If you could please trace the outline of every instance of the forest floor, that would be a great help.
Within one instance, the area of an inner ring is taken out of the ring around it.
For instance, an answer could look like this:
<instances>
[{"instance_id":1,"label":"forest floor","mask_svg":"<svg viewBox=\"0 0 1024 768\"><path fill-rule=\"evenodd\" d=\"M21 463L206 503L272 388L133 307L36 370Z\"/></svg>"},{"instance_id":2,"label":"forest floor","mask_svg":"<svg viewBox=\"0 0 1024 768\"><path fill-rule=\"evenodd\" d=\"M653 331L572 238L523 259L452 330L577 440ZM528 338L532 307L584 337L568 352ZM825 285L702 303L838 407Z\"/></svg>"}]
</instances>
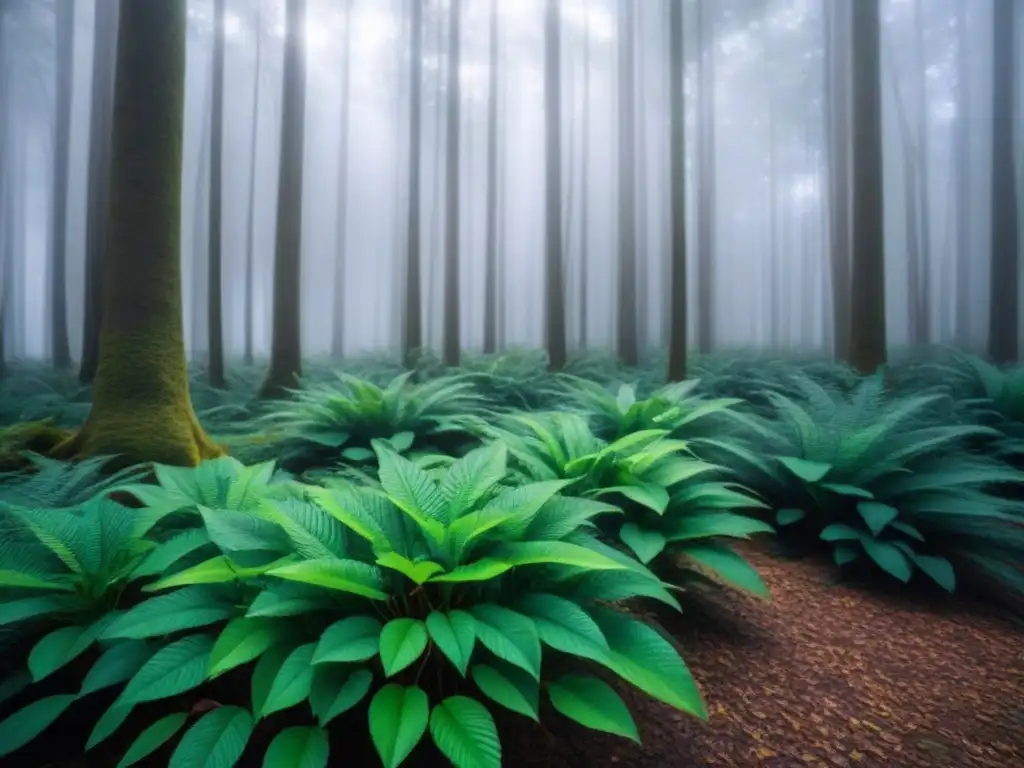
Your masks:
<instances>
[{"instance_id":1,"label":"forest floor","mask_svg":"<svg viewBox=\"0 0 1024 768\"><path fill-rule=\"evenodd\" d=\"M505 765L654 768L702 766L785 768L801 766L861 766L865 768L1007 768L1024 765L1024 630L984 608L955 603L932 606L912 597L898 597L830 583L826 565L812 560L780 560L751 545L742 551L772 590L770 603L729 591L714 595L714 600L687 601L682 615L659 615L664 628L676 638L709 706L710 720L705 724L620 686L638 724L643 747L576 727L550 712L548 733L507 733L503 740Z\"/></svg>"}]
</instances>

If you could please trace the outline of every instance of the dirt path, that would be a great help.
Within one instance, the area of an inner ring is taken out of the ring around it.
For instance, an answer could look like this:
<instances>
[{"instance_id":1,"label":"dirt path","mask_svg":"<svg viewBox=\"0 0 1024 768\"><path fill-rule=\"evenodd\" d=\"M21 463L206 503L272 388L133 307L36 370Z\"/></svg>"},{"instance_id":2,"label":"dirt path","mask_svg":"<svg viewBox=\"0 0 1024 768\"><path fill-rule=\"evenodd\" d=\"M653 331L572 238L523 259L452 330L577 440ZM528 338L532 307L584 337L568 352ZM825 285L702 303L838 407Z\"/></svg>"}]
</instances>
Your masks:
<instances>
[{"instance_id":1,"label":"dirt path","mask_svg":"<svg viewBox=\"0 0 1024 768\"><path fill-rule=\"evenodd\" d=\"M699 766L856 766L886 768L955 768L1024 766L1024 631L977 610L917 605L911 600L827 584L829 573L821 564L805 561L779 561L754 550L744 552L761 573L773 593L772 603L719 595L664 625L680 641L684 655L704 693L712 716L704 725L640 696L628 695L645 748L576 728L548 711L550 734L535 733L531 745L506 730L505 765L680 767Z\"/></svg>"}]
</instances>

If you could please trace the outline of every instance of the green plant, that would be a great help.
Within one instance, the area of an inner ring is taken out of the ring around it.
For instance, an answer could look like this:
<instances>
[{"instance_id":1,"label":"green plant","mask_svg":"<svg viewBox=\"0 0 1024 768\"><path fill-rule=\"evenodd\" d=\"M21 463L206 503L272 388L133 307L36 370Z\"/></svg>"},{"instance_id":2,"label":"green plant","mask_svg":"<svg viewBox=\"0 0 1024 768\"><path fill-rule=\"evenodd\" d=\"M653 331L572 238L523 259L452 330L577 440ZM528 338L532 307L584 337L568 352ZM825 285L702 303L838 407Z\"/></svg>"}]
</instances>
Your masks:
<instances>
[{"instance_id":1,"label":"green plant","mask_svg":"<svg viewBox=\"0 0 1024 768\"><path fill-rule=\"evenodd\" d=\"M141 478L149 469L144 466L127 467L112 473L106 470L111 457L97 457L75 462L58 461L39 454L28 452L26 456L32 469L4 473L0 473L0 503L26 508L49 508L78 506L98 495L124 484Z\"/></svg>"},{"instance_id":2,"label":"green plant","mask_svg":"<svg viewBox=\"0 0 1024 768\"><path fill-rule=\"evenodd\" d=\"M744 482L772 502L780 533L809 533L831 548L836 565L870 564L905 583L919 570L947 591L954 591L958 574L980 569L1015 589L1024 590L1024 577L1018 568L1024 557L1024 530L1020 504L992 495L988 489L998 483L1021 483L1023 475L989 458L963 450L964 440L995 434L989 427L967 424L935 424L923 417L942 395L887 398L881 374L864 380L850 396L830 392L807 378L799 384L805 394L801 401L770 393L777 418L744 417L750 430L746 447L729 441L703 441L732 459Z\"/></svg>"}]
</instances>

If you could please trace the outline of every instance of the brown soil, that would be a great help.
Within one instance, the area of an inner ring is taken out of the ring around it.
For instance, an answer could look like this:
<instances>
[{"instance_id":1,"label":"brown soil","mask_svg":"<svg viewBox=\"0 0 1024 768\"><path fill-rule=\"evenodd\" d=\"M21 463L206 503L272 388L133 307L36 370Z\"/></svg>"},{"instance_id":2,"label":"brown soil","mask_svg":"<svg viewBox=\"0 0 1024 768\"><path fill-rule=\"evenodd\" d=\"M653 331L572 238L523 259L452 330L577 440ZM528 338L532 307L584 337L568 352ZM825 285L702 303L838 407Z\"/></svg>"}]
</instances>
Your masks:
<instances>
[{"instance_id":1,"label":"brown soil","mask_svg":"<svg viewBox=\"0 0 1024 768\"><path fill-rule=\"evenodd\" d=\"M805 766L856 766L886 768L1007 768L1024 765L1024 632L982 608L881 594L848 586L830 586L828 565L807 561L780 561L752 548L743 552L768 583L773 597L770 603L727 592L686 602L683 616L658 615L664 627L676 637L709 705L709 723L698 722L632 691L623 691L639 727L644 748L578 728L551 711L546 713L547 730L526 735L521 728L504 729L504 764L511 766L629 766L657 768L701 766L762 766L769 768Z\"/></svg>"}]
</instances>

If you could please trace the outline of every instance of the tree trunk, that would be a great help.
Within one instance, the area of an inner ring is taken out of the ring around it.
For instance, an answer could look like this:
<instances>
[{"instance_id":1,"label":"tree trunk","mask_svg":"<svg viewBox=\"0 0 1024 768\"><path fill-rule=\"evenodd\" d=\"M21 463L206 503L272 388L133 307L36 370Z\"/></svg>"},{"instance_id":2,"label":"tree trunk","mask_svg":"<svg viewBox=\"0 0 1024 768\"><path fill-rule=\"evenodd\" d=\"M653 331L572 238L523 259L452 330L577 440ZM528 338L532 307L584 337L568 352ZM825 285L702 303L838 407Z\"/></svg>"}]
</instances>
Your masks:
<instances>
[{"instance_id":1,"label":"tree trunk","mask_svg":"<svg viewBox=\"0 0 1024 768\"><path fill-rule=\"evenodd\" d=\"M447 129L446 140L445 253L443 328L443 363L449 367L456 367L460 364L461 352L460 329L461 317L460 294L460 218L459 214L460 192L460 153L461 91L460 80L461 58L461 0L451 0L449 15L449 60L447 78Z\"/></svg>"},{"instance_id":2,"label":"tree trunk","mask_svg":"<svg viewBox=\"0 0 1024 768\"><path fill-rule=\"evenodd\" d=\"M306 0L287 0L283 85L282 120L274 267L272 339L270 368L260 392L262 398L278 398L286 396L288 388L298 388L301 372L301 282L303 169L305 118L306 65L303 41L306 24Z\"/></svg>"},{"instance_id":3,"label":"tree trunk","mask_svg":"<svg viewBox=\"0 0 1024 768\"><path fill-rule=\"evenodd\" d=\"M886 362L886 334L882 128L880 81L880 26L878 0L857 0L852 9L852 49L854 53L853 80L853 237L851 279L851 330L849 362L863 374L872 374Z\"/></svg>"},{"instance_id":4,"label":"tree trunk","mask_svg":"<svg viewBox=\"0 0 1024 768\"><path fill-rule=\"evenodd\" d=\"M992 238L988 349L991 359L998 364L1016 362L1019 352L1019 213L1015 150L1015 94L1019 94L1019 86L1015 84L1015 34L1014 1L1003 0L994 3L992 150Z\"/></svg>"},{"instance_id":5,"label":"tree trunk","mask_svg":"<svg viewBox=\"0 0 1024 768\"><path fill-rule=\"evenodd\" d=\"M589 4L584 6L585 20L584 68L582 89L583 93L581 152L581 218L580 223L581 235L580 252L578 261L580 349L586 351L588 343L588 274L587 270L589 249L589 183L591 112L590 98L591 56L591 33Z\"/></svg>"},{"instance_id":6,"label":"tree trunk","mask_svg":"<svg viewBox=\"0 0 1024 768\"><path fill-rule=\"evenodd\" d=\"M635 159L636 149L635 143L635 6L631 0L620 0L618 70L619 101L618 105L619 223L617 323L617 351L620 362L627 366L636 366L639 362L638 343L636 241Z\"/></svg>"},{"instance_id":7,"label":"tree trunk","mask_svg":"<svg viewBox=\"0 0 1024 768\"><path fill-rule=\"evenodd\" d=\"M164 0L158 3L126 2L121 5L117 55L118 76L115 90L108 249L103 264L103 307L98 366L90 414L80 431L53 450L58 457L117 455L122 463L153 462L190 466L223 453L205 435L191 406L182 327L180 260L180 187L185 71L186 0Z\"/></svg>"},{"instance_id":8,"label":"tree trunk","mask_svg":"<svg viewBox=\"0 0 1024 768\"><path fill-rule=\"evenodd\" d=\"M70 150L70 130L74 48L75 0L64 0L55 5L56 38L55 43L55 121L53 134L54 144L52 186L52 260L50 277L51 341L52 363L56 369L63 370L70 368L72 364L68 331L67 306L67 211Z\"/></svg>"},{"instance_id":9,"label":"tree trunk","mask_svg":"<svg viewBox=\"0 0 1024 768\"><path fill-rule=\"evenodd\" d=\"M497 145L498 85L498 56L499 29L497 0L491 0L489 24L489 52L486 174L487 178L486 197L484 303L484 329L483 354L494 354L497 350L497 309L496 305L497 283L497 170L498 149Z\"/></svg>"},{"instance_id":10,"label":"tree trunk","mask_svg":"<svg viewBox=\"0 0 1024 768\"><path fill-rule=\"evenodd\" d=\"M260 108L260 84L262 57L262 41L263 37L261 3L257 2L254 28L255 36L255 60L253 82L253 115L250 139L250 180L247 210L246 243L244 340L244 364L249 365L253 364L254 306L255 251L254 236L255 214L255 195L258 163L258 132Z\"/></svg>"},{"instance_id":11,"label":"tree trunk","mask_svg":"<svg viewBox=\"0 0 1024 768\"><path fill-rule=\"evenodd\" d=\"M222 270L222 164L224 132L223 127L224 61L224 30L225 0L214 0L214 19L211 85L212 91L210 187L209 193L207 306L208 322L208 369L209 383L216 388L226 388L223 335Z\"/></svg>"},{"instance_id":12,"label":"tree trunk","mask_svg":"<svg viewBox=\"0 0 1024 768\"><path fill-rule=\"evenodd\" d=\"M971 230L971 202L973 178L971 163L969 119L971 108L971 96L969 84L967 17L967 2L958 2L956 7L957 51L957 66L955 100L957 106L954 139L954 168L957 206L955 210L956 228L956 240L955 337L960 345L966 347L970 341L972 282L970 265L973 261Z\"/></svg>"},{"instance_id":13,"label":"tree trunk","mask_svg":"<svg viewBox=\"0 0 1024 768\"><path fill-rule=\"evenodd\" d=\"M914 181L918 185L917 204L920 245L914 301L917 309L914 320L915 330L921 344L929 344L932 340L930 301L932 291L930 266L932 255L930 210L931 204L929 167L931 163L929 105L927 94L923 4L920 0L915 0L915 60L914 73L916 133L917 145L915 155L915 167L917 172Z\"/></svg>"},{"instance_id":14,"label":"tree trunk","mask_svg":"<svg viewBox=\"0 0 1024 768\"><path fill-rule=\"evenodd\" d=\"M684 85L685 66L684 51L683 3L672 2L669 9L670 41L670 150L670 202L671 218L670 319L668 381L683 381L687 374L687 331L686 219L685 114Z\"/></svg>"},{"instance_id":15,"label":"tree trunk","mask_svg":"<svg viewBox=\"0 0 1024 768\"><path fill-rule=\"evenodd\" d=\"M698 63L698 143L697 254L698 263L697 316L697 346L700 353L709 353L714 345L713 307L714 303L714 275L713 271L715 242L716 204L715 173L716 160L715 111L714 85L715 81L715 26L711 6L718 7L712 0L697 0L697 17L699 46Z\"/></svg>"},{"instance_id":16,"label":"tree trunk","mask_svg":"<svg viewBox=\"0 0 1024 768\"><path fill-rule=\"evenodd\" d=\"M414 368L423 346L423 320L421 242L421 213L422 77L423 37L422 4L412 3L411 31L409 131L408 178L409 192L407 204L405 302L403 345L403 361L406 368Z\"/></svg>"},{"instance_id":17,"label":"tree trunk","mask_svg":"<svg viewBox=\"0 0 1024 768\"><path fill-rule=\"evenodd\" d=\"M346 25L341 66L341 107L340 116L339 155L337 175L337 210L334 287L332 309L331 356L336 360L342 360L344 348L344 290L347 229L348 175L349 106L351 75L351 52L353 37L352 10L352 1L348 0L345 11Z\"/></svg>"},{"instance_id":18,"label":"tree trunk","mask_svg":"<svg viewBox=\"0 0 1024 768\"><path fill-rule=\"evenodd\" d=\"M560 1L546 0L544 65L545 77L545 196L546 207L545 228L545 314L546 344L550 370L563 370L567 361L562 205L561 152L561 48Z\"/></svg>"}]
</instances>

